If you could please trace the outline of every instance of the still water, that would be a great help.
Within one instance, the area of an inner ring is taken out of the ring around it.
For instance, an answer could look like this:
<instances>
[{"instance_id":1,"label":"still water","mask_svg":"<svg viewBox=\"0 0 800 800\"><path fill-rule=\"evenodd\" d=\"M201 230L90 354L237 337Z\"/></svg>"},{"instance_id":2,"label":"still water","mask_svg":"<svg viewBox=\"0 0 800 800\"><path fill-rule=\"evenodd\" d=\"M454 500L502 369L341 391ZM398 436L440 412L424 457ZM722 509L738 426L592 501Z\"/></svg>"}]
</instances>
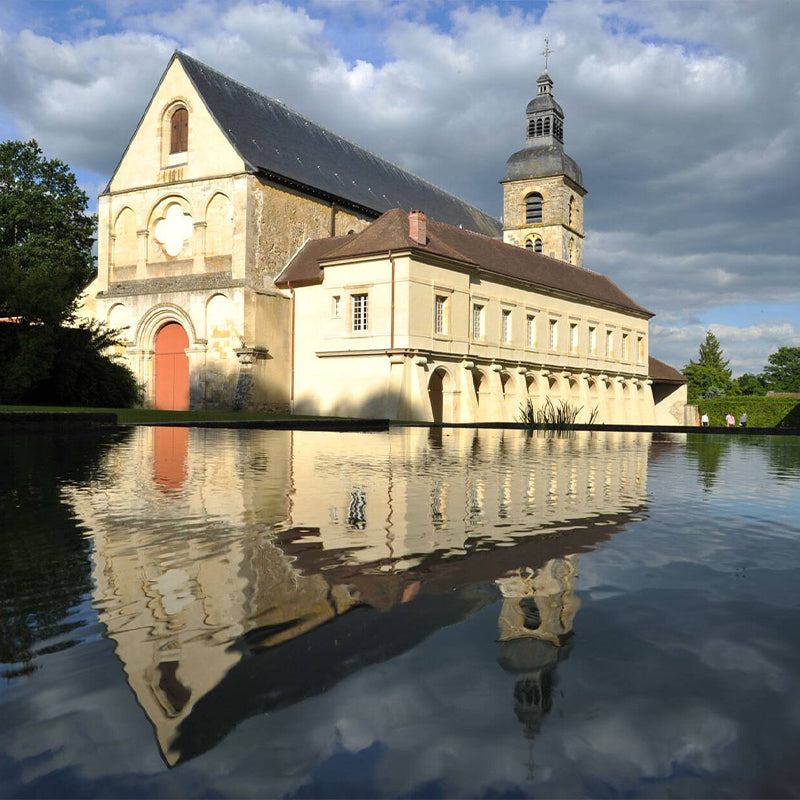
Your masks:
<instances>
[{"instance_id":1,"label":"still water","mask_svg":"<svg viewBox=\"0 0 800 800\"><path fill-rule=\"evenodd\" d=\"M742 437L607 433L527 434L519 431L397 429L379 434L136 428L102 434L0 436L0 796L406 797L799 796L800 779L800 440L792 437Z\"/></svg>"}]
</instances>

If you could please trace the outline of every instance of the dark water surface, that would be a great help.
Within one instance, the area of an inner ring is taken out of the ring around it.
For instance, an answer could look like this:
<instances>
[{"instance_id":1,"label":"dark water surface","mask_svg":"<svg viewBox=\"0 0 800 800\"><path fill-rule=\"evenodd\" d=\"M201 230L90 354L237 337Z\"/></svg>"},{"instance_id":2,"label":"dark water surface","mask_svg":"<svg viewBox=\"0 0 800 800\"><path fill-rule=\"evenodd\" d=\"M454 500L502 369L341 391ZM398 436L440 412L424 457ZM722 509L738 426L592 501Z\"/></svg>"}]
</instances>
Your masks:
<instances>
[{"instance_id":1,"label":"dark water surface","mask_svg":"<svg viewBox=\"0 0 800 800\"><path fill-rule=\"evenodd\" d=\"M797 438L621 434L528 435L518 431L396 429L386 435L137 428L104 434L0 436L0 795L14 797L110 796L409 797L800 796L800 442Z\"/></svg>"}]
</instances>

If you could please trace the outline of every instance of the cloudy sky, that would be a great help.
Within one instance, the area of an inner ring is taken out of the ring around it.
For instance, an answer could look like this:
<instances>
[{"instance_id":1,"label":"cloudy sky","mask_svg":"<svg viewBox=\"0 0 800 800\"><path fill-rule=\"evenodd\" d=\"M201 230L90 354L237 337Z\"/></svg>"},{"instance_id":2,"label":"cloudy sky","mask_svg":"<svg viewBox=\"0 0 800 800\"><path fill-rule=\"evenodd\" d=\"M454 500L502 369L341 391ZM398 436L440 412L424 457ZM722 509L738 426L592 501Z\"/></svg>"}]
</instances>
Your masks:
<instances>
[{"instance_id":1,"label":"cloudy sky","mask_svg":"<svg viewBox=\"0 0 800 800\"><path fill-rule=\"evenodd\" d=\"M565 111L565 147L582 167L587 189L585 266L604 272L657 315L651 324L651 353L680 367L694 356L707 328L715 330L736 373L761 370L768 354L784 344L800 345L800 262L793 241L800 209L796 180L800 173L800 2L619 3L595 0L555 3L309 0L305 3L244 0L86 0L15 0L0 5L0 138L35 137L47 154L69 162L92 197L104 187L173 51L177 47L498 216L505 159L524 144L524 110L543 66L543 37L550 35L555 94Z\"/></svg>"}]
</instances>

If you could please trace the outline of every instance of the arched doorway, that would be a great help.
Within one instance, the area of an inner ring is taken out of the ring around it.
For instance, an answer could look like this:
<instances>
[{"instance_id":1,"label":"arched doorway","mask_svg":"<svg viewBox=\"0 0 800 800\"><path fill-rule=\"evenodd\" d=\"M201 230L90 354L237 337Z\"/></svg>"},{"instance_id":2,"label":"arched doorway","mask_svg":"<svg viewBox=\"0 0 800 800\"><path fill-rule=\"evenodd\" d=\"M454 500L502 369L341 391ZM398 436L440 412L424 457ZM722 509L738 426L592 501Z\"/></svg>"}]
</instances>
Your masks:
<instances>
[{"instance_id":1,"label":"arched doorway","mask_svg":"<svg viewBox=\"0 0 800 800\"><path fill-rule=\"evenodd\" d=\"M452 421L452 395L450 377L445 369L440 367L433 371L429 380L428 389L433 419L434 422ZM448 395L447 403L445 403L445 395Z\"/></svg>"},{"instance_id":2,"label":"arched doorway","mask_svg":"<svg viewBox=\"0 0 800 800\"><path fill-rule=\"evenodd\" d=\"M170 322L159 329L155 339L155 408L163 410L189 410L189 361L185 351L189 344L189 339L183 327L175 322Z\"/></svg>"},{"instance_id":3,"label":"arched doorway","mask_svg":"<svg viewBox=\"0 0 800 800\"><path fill-rule=\"evenodd\" d=\"M434 422L442 422L443 404L443 372L437 369L433 373L429 381L428 389L433 419Z\"/></svg>"}]
</instances>

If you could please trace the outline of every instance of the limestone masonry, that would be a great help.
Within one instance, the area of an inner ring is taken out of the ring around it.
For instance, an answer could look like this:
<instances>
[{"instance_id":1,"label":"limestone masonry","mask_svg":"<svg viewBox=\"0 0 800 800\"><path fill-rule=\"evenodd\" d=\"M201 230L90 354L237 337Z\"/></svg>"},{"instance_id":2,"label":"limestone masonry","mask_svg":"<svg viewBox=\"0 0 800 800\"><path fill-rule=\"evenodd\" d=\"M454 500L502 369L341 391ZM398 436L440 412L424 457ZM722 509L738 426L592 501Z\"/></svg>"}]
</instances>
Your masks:
<instances>
[{"instance_id":1,"label":"limestone masonry","mask_svg":"<svg viewBox=\"0 0 800 800\"><path fill-rule=\"evenodd\" d=\"M580 422L596 407L599 422L683 424L686 384L677 371L648 357L650 313L603 276L583 268L584 195L582 170L563 150L564 118L547 71L537 80L538 93L526 110L525 148L509 157L503 181L505 224L182 53L174 54L99 203L98 276L88 288L83 313L124 332L120 353L144 387L147 405L162 408L239 408L454 422L515 420L522 403L566 400L581 408Z\"/></svg>"}]
</instances>

